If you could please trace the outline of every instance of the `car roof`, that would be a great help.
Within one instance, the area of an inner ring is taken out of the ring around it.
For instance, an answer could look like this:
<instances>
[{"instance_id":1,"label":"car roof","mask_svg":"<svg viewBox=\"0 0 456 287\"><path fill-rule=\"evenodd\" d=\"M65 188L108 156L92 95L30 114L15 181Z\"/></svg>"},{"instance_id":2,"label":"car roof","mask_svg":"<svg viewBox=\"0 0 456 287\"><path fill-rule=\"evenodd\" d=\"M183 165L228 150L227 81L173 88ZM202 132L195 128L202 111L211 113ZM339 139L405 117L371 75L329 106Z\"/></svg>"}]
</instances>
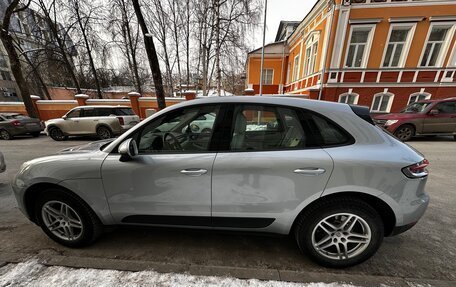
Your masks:
<instances>
[{"instance_id":1,"label":"car roof","mask_svg":"<svg viewBox=\"0 0 456 287\"><path fill-rule=\"evenodd\" d=\"M452 97L452 98L439 99L435 99L431 100L432 99L426 100L417 101L420 103L431 103L440 102L455 101L456 99L456 97Z\"/></svg>"},{"instance_id":2,"label":"car roof","mask_svg":"<svg viewBox=\"0 0 456 287\"><path fill-rule=\"evenodd\" d=\"M328 101L322 101L309 99L305 99L296 97L282 96L234 96L230 97L217 97L197 98L196 100L186 101L179 104L173 105L170 107L180 107L201 104L233 103L246 104L268 104L277 105L292 106L310 109L319 109L339 111L346 111L350 109L348 104L332 102Z\"/></svg>"},{"instance_id":3,"label":"car roof","mask_svg":"<svg viewBox=\"0 0 456 287\"><path fill-rule=\"evenodd\" d=\"M117 105L119 106L102 105L93 105L91 106L81 106L75 107L75 109L78 108L83 109L100 108L132 108L129 106L125 106Z\"/></svg>"},{"instance_id":4,"label":"car roof","mask_svg":"<svg viewBox=\"0 0 456 287\"><path fill-rule=\"evenodd\" d=\"M23 115L20 113L0 113L1 116L10 116L19 115Z\"/></svg>"}]
</instances>

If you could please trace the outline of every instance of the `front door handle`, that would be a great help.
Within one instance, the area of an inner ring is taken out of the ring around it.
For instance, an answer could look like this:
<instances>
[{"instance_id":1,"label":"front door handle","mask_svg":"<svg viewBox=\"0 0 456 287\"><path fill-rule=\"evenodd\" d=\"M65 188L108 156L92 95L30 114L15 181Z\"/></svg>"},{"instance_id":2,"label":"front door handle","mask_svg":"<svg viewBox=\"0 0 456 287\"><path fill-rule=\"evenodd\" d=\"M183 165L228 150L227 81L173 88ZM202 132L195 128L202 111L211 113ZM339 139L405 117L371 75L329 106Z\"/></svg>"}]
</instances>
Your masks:
<instances>
[{"instance_id":1,"label":"front door handle","mask_svg":"<svg viewBox=\"0 0 456 287\"><path fill-rule=\"evenodd\" d=\"M185 169L180 171L181 173L189 176L200 176L206 174L208 171L205 169L198 169L194 168L196 169Z\"/></svg>"},{"instance_id":2,"label":"front door handle","mask_svg":"<svg viewBox=\"0 0 456 287\"><path fill-rule=\"evenodd\" d=\"M312 176L316 175L320 175L324 173L325 173L325 169L321 168L300 168L295 170L294 169L294 173L299 174Z\"/></svg>"}]
</instances>

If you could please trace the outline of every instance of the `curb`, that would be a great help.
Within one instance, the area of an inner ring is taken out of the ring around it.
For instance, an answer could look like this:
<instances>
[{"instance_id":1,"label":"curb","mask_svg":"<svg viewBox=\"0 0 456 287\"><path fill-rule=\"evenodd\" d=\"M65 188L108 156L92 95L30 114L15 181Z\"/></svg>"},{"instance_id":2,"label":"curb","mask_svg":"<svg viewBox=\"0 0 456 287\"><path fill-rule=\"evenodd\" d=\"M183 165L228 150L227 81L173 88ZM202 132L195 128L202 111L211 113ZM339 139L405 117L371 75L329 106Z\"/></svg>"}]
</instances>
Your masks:
<instances>
[{"instance_id":1,"label":"curb","mask_svg":"<svg viewBox=\"0 0 456 287\"><path fill-rule=\"evenodd\" d=\"M0 267L10 263L19 263L32 258L37 259L38 262L46 266L61 266L73 268L81 268L104 269L135 272L148 270L152 270L161 273L185 273L197 276L209 276L232 277L242 279L251 279L281 281L304 283L313 283L317 282L328 283L346 283L366 287L385 287L389 286L400 287L422 286L431 287L452 287L456 286L456 281L450 281L429 279L393 277L355 274L341 274L325 272L292 271L288 270L245 268L225 266L212 266L179 264L161 263L149 261L116 259L54 255L34 255L19 253L4 253L0 255Z\"/></svg>"}]
</instances>

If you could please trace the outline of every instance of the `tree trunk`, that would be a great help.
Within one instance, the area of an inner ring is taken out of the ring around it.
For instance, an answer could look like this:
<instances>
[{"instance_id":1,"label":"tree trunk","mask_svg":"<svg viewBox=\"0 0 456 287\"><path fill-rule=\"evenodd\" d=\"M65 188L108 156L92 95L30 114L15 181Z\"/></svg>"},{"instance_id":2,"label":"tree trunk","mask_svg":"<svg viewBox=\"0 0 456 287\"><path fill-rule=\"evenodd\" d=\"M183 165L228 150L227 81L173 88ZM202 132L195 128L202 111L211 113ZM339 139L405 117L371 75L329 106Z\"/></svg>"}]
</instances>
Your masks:
<instances>
[{"instance_id":1,"label":"tree trunk","mask_svg":"<svg viewBox=\"0 0 456 287\"><path fill-rule=\"evenodd\" d=\"M142 93L142 89L140 80L139 76L137 59L136 54L136 49L134 44L133 43L133 39L131 31L130 23L128 19L127 9L126 5L125 0L121 0L123 24L125 28L125 33L127 44L127 55L129 49L130 53L128 56L130 62L131 60L131 68L136 88L137 92L141 94Z\"/></svg>"},{"instance_id":2,"label":"tree trunk","mask_svg":"<svg viewBox=\"0 0 456 287\"><path fill-rule=\"evenodd\" d=\"M0 26L0 38L8 55L12 72L20 92L27 112L29 116L35 118L39 118L38 113L35 108L31 99L28 84L24 77L22 68L20 63L19 56L14 45L14 41L12 37L9 33L9 28L12 15L19 3L19 0L13 0L9 5L5 11L3 20Z\"/></svg>"},{"instance_id":3,"label":"tree trunk","mask_svg":"<svg viewBox=\"0 0 456 287\"><path fill-rule=\"evenodd\" d=\"M145 47L153 77L158 107L160 109L166 108L166 104L165 99L162 78L159 63L152 35L149 34L139 3L139 0L132 0L135 12L136 15L143 34Z\"/></svg>"},{"instance_id":4,"label":"tree trunk","mask_svg":"<svg viewBox=\"0 0 456 287\"><path fill-rule=\"evenodd\" d=\"M43 93L44 99L50 100L51 98L49 92L45 83L38 69L32 62L28 56L27 53L24 53L23 55L29 65L30 66L35 77L38 81L41 87L41 89Z\"/></svg>"},{"instance_id":5,"label":"tree trunk","mask_svg":"<svg viewBox=\"0 0 456 287\"><path fill-rule=\"evenodd\" d=\"M186 12L187 20L185 24L186 26L186 63L187 75L186 80L187 88L188 90L188 86L190 83L190 36L190 0L187 0L186 3Z\"/></svg>"},{"instance_id":6,"label":"tree trunk","mask_svg":"<svg viewBox=\"0 0 456 287\"><path fill-rule=\"evenodd\" d=\"M82 22L82 20L79 9L78 2L75 2L74 5L75 10L78 24L81 30L81 31L88 55L89 59L89 63L93 74L96 86L97 91L97 95L99 99L103 99L103 96L101 91L100 84L97 73L92 54L92 52L89 41L88 40L86 32L86 28Z\"/></svg>"}]
</instances>

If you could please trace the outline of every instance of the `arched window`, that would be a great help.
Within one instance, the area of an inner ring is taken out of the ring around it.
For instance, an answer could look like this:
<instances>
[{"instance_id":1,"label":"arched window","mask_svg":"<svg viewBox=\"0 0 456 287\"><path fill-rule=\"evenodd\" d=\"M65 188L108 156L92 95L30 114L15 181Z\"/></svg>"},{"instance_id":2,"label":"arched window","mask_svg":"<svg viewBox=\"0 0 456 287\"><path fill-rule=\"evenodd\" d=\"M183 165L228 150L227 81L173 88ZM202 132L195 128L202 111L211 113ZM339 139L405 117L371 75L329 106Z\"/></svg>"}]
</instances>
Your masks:
<instances>
[{"instance_id":1,"label":"arched window","mask_svg":"<svg viewBox=\"0 0 456 287\"><path fill-rule=\"evenodd\" d=\"M371 112L390 112L391 108L394 98L394 94L390 93L379 93L374 95L373 101L372 103Z\"/></svg>"},{"instance_id":2,"label":"arched window","mask_svg":"<svg viewBox=\"0 0 456 287\"><path fill-rule=\"evenodd\" d=\"M354 104L356 105L358 103L359 95L360 94L352 93L344 93L339 96L339 100L338 101L339 103Z\"/></svg>"},{"instance_id":3,"label":"arched window","mask_svg":"<svg viewBox=\"0 0 456 287\"><path fill-rule=\"evenodd\" d=\"M409 105L416 102L424 100L427 100L431 98L431 94L423 92L418 92L410 95L409 100L407 105Z\"/></svg>"}]
</instances>

